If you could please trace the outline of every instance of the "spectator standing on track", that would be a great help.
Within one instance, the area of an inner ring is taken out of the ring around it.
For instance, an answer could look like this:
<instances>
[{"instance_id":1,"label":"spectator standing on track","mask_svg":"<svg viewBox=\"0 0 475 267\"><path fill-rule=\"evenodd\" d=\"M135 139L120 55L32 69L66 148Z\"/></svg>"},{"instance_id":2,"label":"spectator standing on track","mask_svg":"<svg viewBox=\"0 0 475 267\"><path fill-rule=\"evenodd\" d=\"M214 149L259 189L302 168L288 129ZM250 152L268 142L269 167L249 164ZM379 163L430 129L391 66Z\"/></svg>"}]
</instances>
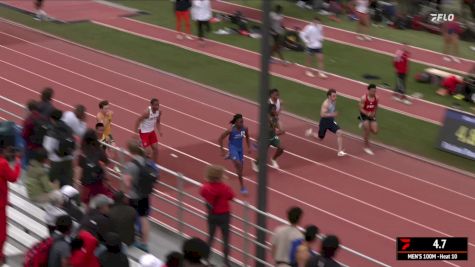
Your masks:
<instances>
[{"instance_id":1,"label":"spectator standing on track","mask_svg":"<svg viewBox=\"0 0 475 267\"><path fill-rule=\"evenodd\" d=\"M86 108L82 105L77 105L75 108L74 112L70 111L63 112L62 121L72 129L74 133L77 138L82 138L87 129L86 116Z\"/></svg>"},{"instance_id":2,"label":"spectator standing on track","mask_svg":"<svg viewBox=\"0 0 475 267\"><path fill-rule=\"evenodd\" d=\"M7 236L7 222L6 207L8 203L8 182L12 183L17 181L20 175L21 169L21 160L16 157L15 164L12 170L9 160L11 157L12 149L6 146L6 144L1 143L0 146L0 266L7 261L3 252L4 244L6 240Z\"/></svg>"},{"instance_id":3,"label":"spectator standing on track","mask_svg":"<svg viewBox=\"0 0 475 267\"><path fill-rule=\"evenodd\" d=\"M71 128L62 121L61 122L62 112L59 110L55 110L51 113L50 120L51 126L43 141L43 147L47 150L50 163L50 170L49 175L52 182L58 182L60 187L73 184L73 163L74 155L73 155L76 145Z\"/></svg>"},{"instance_id":4,"label":"spectator standing on track","mask_svg":"<svg viewBox=\"0 0 475 267\"><path fill-rule=\"evenodd\" d=\"M283 25L283 21L284 17L282 13L282 6L278 4L275 8L275 10L270 13L271 25L271 34L274 40L274 42L272 48L272 55L276 55L280 58L281 62L287 65L289 62L285 60L284 59L282 52L282 48L285 36L285 32L286 32L285 28ZM271 63L275 62L274 61L272 57L271 59Z\"/></svg>"},{"instance_id":5,"label":"spectator standing on track","mask_svg":"<svg viewBox=\"0 0 475 267\"><path fill-rule=\"evenodd\" d=\"M368 86L368 90L367 94L363 95L360 100L359 106L360 116L359 115L360 123L360 128L363 127L363 135L365 148L364 149L365 152L370 155L374 155L373 151L369 148L369 137L371 133L376 134L378 133L378 124L376 120L376 115L378 107L379 99L376 95L376 85L370 84Z\"/></svg>"},{"instance_id":6,"label":"spectator standing on track","mask_svg":"<svg viewBox=\"0 0 475 267\"><path fill-rule=\"evenodd\" d=\"M230 226L231 214L230 205L230 201L234 199L234 193L231 187L223 182L225 171L224 167L212 165L207 168L206 175L207 182L203 184L200 190L200 195L205 199L208 210L208 229L209 233L208 242L208 246L211 248L214 241L214 237L216 228L220 228L222 233L224 261L225 266L230 266L229 258Z\"/></svg>"},{"instance_id":7,"label":"spectator standing on track","mask_svg":"<svg viewBox=\"0 0 475 267\"><path fill-rule=\"evenodd\" d=\"M156 163L158 159L158 146L157 148L158 140L157 135L154 129L157 129L159 135L162 136L161 127L161 120L163 113L160 109L159 99L154 98L150 100L150 105L147 110L144 114L140 116L136 123L136 129L138 130L140 138L142 142L142 145L145 149L151 146L153 154L153 159Z\"/></svg>"},{"instance_id":8,"label":"spectator standing on track","mask_svg":"<svg viewBox=\"0 0 475 267\"><path fill-rule=\"evenodd\" d=\"M111 196L111 192L106 185L106 173L105 169L107 164L109 164L108 158L105 152L101 147L99 142L98 142L96 133L92 128L86 131L83 137L81 147L81 153L78 158L78 164L82 171L81 174L81 183L82 187L81 198L82 202L87 204L91 198L97 195L102 194L109 196Z\"/></svg>"},{"instance_id":9,"label":"spectator standing on track","mask_svg":"<svg viewBox=\"0 0 475 267\"><path fill-rule=\"evenodd\" d=\"M293 207L288 210L287 215L288 220L291 225L284 225L277 227L272 238L271 244L272 242L271 253L273 258L276 264L276 267L286 267L290 266L290 254L292 242L296 240L303 239L304 237L302 233L298 228L303 212L299 207Z\"/></svg>"},{"instance_id":10,"label":"spectator standing on track","mask_svg":"<svg viewBox=\"0 0 475 267\"><path fill-rule=\"evenodd\" d=\"M143 251L148 252L148 246L150 227L150 223L148 219L150 211L150 196L153 192L154 186L158 178L158 174L157 170L146 164L146 160L144 157L144 150L139 146L135 140L130 140L127 145L128 150L131 154L131 160L125 166L123 180L124 184L132 205L136 210L139 217L141 228L141 242L136 242L136 246Z\"/></svg>"},{"instance_id":11,"label":"spectator standing on track","mask_svg":"<svg viewBox=\"0 0 475 267\"><path fill-rule=\"evenodd\" d=\"M409 68L409 58L410 54L408 48L408 44L404 43L402 48L397 50L395 54L394 60L393 62L396 74L396 83L394 95L393 97L396 101L400 101L409 106L411 103L406 95L406 81L407 75Z\"/></svg>"},{"instance_id":12,"label":"spectator standing on track","mask_svg":"<svg viewBox=\"0 0 475 267\"><path fill-rule=\"evenodd\" d=\"M343 148L343 140L341 130L335 120L338 115L338 111L336 110L336 106L337 92L333 89L329 89L327 93L327 98L322 104L320 112L320 116L319 129L318 134L313 133L313 129L311 128L306 131L305 134L307 137L312 136L320 140L324 139L327 129L337 135L338 152L337 156L341 157L347 155Z\"/></svg>"},{"instance_id":13,"label":"spectator standing on track","mask_svg":"<svg viewBox=\"0 0 475 267\"><path fill-rule=\"evenodd\" d=\"M52 105L52 101L54 94L54 92L52 88L48 87L42 91L41 96L41 100L38 104L38 111L46 118L50 118L51 113L55 110L54 106Z\"/></svg>"},{"instance_id":14,"label":"spectator standing on track","mask_svg":"<svg viewBox=\"0 0 475 267\"><path fill-rule=\"evenodd\" d=\"M61 215L63 216L58 217L55 223L55 230L52 235L53 241L52 247L50 249L48 259L48 267L69 267L70 265L71 248L70 247L70 237L72 230L73 222L70 216L66 215Z\"/></svg>"},{"instance_id":15,"label":"spectator standing on track","mask_svg":"<svg viewBox=\"0 0 475 267\"><path fill-rule=\"evenodd\" d=\"M244 150L243 145L243 140L245 138L248 150L248 154L252 153L251 152L249 135L247 127L244 126L244 122L243 118L241 114L236 114L230 122L231 127L222 134L219 139L219 143L222 154L225 158L232 160L235 166L237 175L240 183L241 191L240 189L241 194L247 194L248 190L244 185L242 174L243 176L243 168L244 160L243 154ZM228 145L229 151L227 155L223 147L224 139L228 136Z\"/></svg>"},{"instance_id":16,"label":"spectator standing on track","mask_svg":"<svg viewBox=\"0 0 475 267\"><path fill-rule=\"evenodd\" d=\"M341 265L333 259L339 247L339 239L334 235L330 235L325 237L322 243L321 248L320 255L313 255L308 261L305 267L341 267Z\"/></svg>"},{"instance_id":17,"label":"spectator standing on track","mask_svg":"<svg viewBox=\"0 0 475 267\"><path fill-rule=\"evenodd\" d=\"M114 194L114 204L111 209L109 213L109 217L112 224L112 228L114 232L118 233L121 241L128 246L131 246L135 241L135 224L137 216L136 217L137 213L135 209L128 205L128 199L126 198L124 193L119 191Z\"/></svg>"},{"instance_id":18,"label":"spectator standing on track","mask_svg":"<svg viewBox=\"0 0 475 267\"><path fill-rule=\"evenodd\" d=\"M27 107L29 111L29 114L26 118L23 124L22 136L26 143L26 147L24 156L26 157L25 161L26 165L34 156L34 151L40 148L43 148L43 140L48 130L48 119L43 116L39 111L39 103L33 100L28 102Z\"/></svg>"},{"instance_id":19,"label":"spectator standing on track","mask_svg":"<svg viewBox=\"0 0 475 267\"><path fill-rule=\"evenodd\" d=\"M42 148L40 148L35 151L34 156L30 161L26 174L26 180L25 184L27 191L28 196L30 200L36 203L40 204L47 203L49 199L50 194L54 189L49 177L48 172L44 165L47 159L47 152Z\"/></svg>"},{"instance_id":20,"label":"spectator standing on track","mask_svg":"<svg viewBox=\"0 0 475 267\"><path fill-rule=\"evenodd\" d=\"M40 20L40 21L49 19L45 11L43 10L44 0L35 0L35 5L36 13L35 11L36 17L35 15L35 20Z\"/></svg>"},{"instance_id":21,"label":"spectator standing on track","mask_svg":"<svg viewBox=\"0 0 475 267\"><path fill-rule=\"evenodd\" d=\"M367 41L371 40L371 39L368 34L371 21L369 13L370 0L353 0L353 2L355 13L358 19L357 27L357 31L358 35L357 38L360 40L367 40Z\"/></svg>"},{"instance_id":22,"label":"spectator standing on track","mask_svg":"<svg viewBox=\"0 0 475 267\"><path fill-rule=\"evenodd\" d=\"M184 35L187 39L192 40L191 31L190 20L190 16L191 0L176 0L175 3L176 28L177 33L177 39L182 39ZM185 26L185 34L182 35L182 22L184 22Z\"/></svg>"},{"instance_id":23,"label":"spectator standing on track","mask_svg":"<svg viewBox=\"0 0 475 267\"><path fill-rule=\"evenodd\" d=\"M211 31L210 22L209 22L212 17L212 13L211 4L210 0L193 0L192 3L192 15L193 19L197 22L199 41L204 41L204 34L205 28L208 33Z\"/></svg>"},{"instance_id":24,"label":"spectator standing on track","mask_svg":"<svg viewBox=\"0 0 475 267\"><path fill-rule=\"evenodd\" d=\"M314 77L312 65L313 59L315 56L319 69L318 74L320 78L324 79L328 76L323 73L324 69L323 43L323 27L319 18L315 17L313 21L309 24L305 26L303 30L300 32L300 36L301 40L305 43L306 47L307 57L307 68L306 75L310 77Z\"/></svg>"},{"instance_id":25,"label":"spectator standing on track","mask_svg":"<svg viewBox=\"0 0 475 267\"><path fill-rule=\"evenodd\" d=\"M459 24L457 16L455 16L453 21L449 21L445 22L442 26L442 32L444 43L443 54L445 55L443 59L449 62L453 60L456 63L461 63L459 56L459 35L463 32Z\"/></svg>"}]
</instances>

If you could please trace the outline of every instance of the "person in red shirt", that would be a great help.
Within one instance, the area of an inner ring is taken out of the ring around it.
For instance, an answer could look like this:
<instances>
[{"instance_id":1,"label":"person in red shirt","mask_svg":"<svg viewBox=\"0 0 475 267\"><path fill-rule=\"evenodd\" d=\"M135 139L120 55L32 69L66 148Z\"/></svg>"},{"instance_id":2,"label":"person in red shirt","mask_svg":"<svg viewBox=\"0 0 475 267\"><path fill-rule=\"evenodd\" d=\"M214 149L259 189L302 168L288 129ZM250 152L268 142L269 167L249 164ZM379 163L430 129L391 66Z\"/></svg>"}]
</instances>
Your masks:
<instances>
[{"instance_id":1,"label":"person in red shirt","mask_svg":"<svg viewBox=\"0 0 475 267\"><path fill-rule=\"evenodd\" d=\"M81 230L71 245L72 249L71 248L70 267L81 267L85 266L92 267L101 267L98 258L94 255L95 251L99 244L98 240L89 232L84 230Z\"/></svg>"},{"instance_id":2,"label":"person in red shirt","mask_svg":"<svg viewBox=\"0 0 475 267\"><path fill-rule=\"evenodd\" d=\"M7 225L6 208L8 201L8 182L16 182L20 175L21 165L21 160L17 157L12 171L9 163L7 155L13 153L10 148L0 148L0 266L5 263L6 260L3 252L4 244L6 240L7 234Z\"/></svg>"},{"instance_id":3,"label":"person in red shirt","mask_svg":"<svg viewBox=\"0 0 475 267\"><path fill-rule=\"evenodd\" d=\"M369 137L371 133L376 134L378 133L378 125L376 120L376 116L378 105L379 99L376 95L376 84L369 84L367 88L368 88L367 94L363 95L361 98L359 105L360 114L359 119L361 120L360 129L362 126L364 131L363 134L365 147L364 150L368 155L374 155L373 151L369 147Z\"/></svg>"},{"instance_id":4,"label":"person in red shirt","mask_svg":"<svg viewBox=\"0 0 475 267\"><path fill-rule=\"evenodd\" d=\"M212 165L207 168L206 174L207 182L203 184L200 191L200 195L205 199L208 209L208 225L209 231L208 244L211 248L214 240L215 231L218 226L221 229L223 241L223 251L225 263L225 266L231 266L228 258L229 252L230 217L231 219L230 208L230 201L234 199L234 193L231 187L223 182L224 174L225 171L223 167Z\"/></svg>"},{"instance_id":5,"label":"person in red shirt","mask_svg":"<svg viewBox=\"0 0 475 267\"><path fill-rule=\"evenodd\" d=\"M410 105L411 103L405 94L406 94L406 79L409 67L409 58L410 54L408 50L408 44L404 43L402 48L396 51L394 60L393 62L396 74L396 83L395 90L393 98L397 101L401 101L405 104Z\"/></svg>"}]
</instances>

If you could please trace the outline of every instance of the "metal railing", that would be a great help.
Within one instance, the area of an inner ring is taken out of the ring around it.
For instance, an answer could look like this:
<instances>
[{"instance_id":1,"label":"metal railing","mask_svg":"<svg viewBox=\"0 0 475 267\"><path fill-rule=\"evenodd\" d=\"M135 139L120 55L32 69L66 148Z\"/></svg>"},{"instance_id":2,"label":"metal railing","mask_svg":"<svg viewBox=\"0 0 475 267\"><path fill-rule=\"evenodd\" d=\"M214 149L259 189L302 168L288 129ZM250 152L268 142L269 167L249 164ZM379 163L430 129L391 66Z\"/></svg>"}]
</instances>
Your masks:
<instances>
[{"instance_id":1,"label":"metal railing","mask_svg":"<svg viewBox=\"0 0 475 267\"><path fill-rule=\"evenodd\" d=\"M150 205L152 210L164 217L160 219L154 218L154 222L158 223L182 236L190 236L185 229L186 228L207 237L208 233L192 224L185 221L185 215L189 214L199 219L201 223L206 222L207 218L207 212L201 209L205 206L205 201L199 197L186 192L186 185L191 185L195 187L202 187L201 183L163 166L157 164L160 172L176 178L176 187L164 182L161 178L158 182L159 187L168 190L177 195L177 198L161 190L154 189L153 196L170 205L176 207L176 215L170 214L158 208L154 205ZM264 244L257 242L255 236L252 235L250 229L259 229L264 231L272 237L273 232L251 222L253 214L255 215L260 214L277 223L282 224L290 224L281 218L270 213L261 211L247 202L235 198L233 202L235 206L242 208L242 216L237 216L235 213L231 215L234 220L242 224L242 228L237 227L235 223L231 224L230 232L234 235L242 239L242 248L230 244L230 249L241 255L242 260L233 259L242 266L249 266L252 261L257 261L269 266L274 266L266 260L268 259L260 259L253 255L251 244L263 247L270 252L271 245L268 241ZM126 161L126 157L131 157L130 153L121 148L103 142L103 144L116 152L117 157L110 160L122 170ZM343 245L339 245L342 250L368 261L376 265L386 267L391 266L362 253ZM108 168L108 173L113 177L119 180L121 188L123 186L122 182L121 175L111 168ZM0 95L0 98L19 107L24 108L24 105ZM20 120L22 117L0 107L1 111ZM164 218L177 223L177 227L175 228L168 224L163 222ZM197 205L191 205L184 199L198 203L202 208L198 208ZM321 241L326 235L319 235L318 237ZM215 238L219 243L223 243L221 239ZM215 250L219 255L221 253ZM340 263L344 266L349 266L344 264Z\"/></svg>"}]
</instances>

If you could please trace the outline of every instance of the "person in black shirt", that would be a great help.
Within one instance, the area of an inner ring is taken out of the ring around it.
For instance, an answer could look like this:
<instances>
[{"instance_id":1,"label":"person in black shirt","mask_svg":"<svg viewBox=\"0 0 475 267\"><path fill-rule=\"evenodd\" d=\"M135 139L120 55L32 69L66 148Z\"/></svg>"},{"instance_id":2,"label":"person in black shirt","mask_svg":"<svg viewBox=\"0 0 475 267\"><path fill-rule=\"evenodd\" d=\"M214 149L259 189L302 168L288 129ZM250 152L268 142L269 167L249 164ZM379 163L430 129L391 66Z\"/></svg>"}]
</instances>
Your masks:
<instances>
[{"instance_id":1,"label":"person in black shirt","mask_svg":"<svg viewBox=\"0 0 475 267\"><path fill-rule=\"evenodd\" d=\"M315 255L310 258L304 267L341 267L341 265L333 259L339 247L339 239L334 235L328 235L323 241L321 247L321 252L320 250L321 255Z\"/></svg>"},{"instance_id":2,"label":"person in black shirt","mask_svg":"<svg viewBox=\"0 0 475 267\"><path fill-rule=\"evenodd\" d=\"M52 88L47 87L42 91L41 96L41 100L38 104L37 108L41 115L42 114L45 118L49 118L52 112L55 108L52 104L52 99L54 95L54 92Z\"/></svg>"},{"instance_id":3,"label":"person in black shirt","mask_svg":"<svg viewBox=\"0 0 475 267\"><path fill-rule=\"evenodd\" d=\"M99 260L101 267L111 267L109 266L118 267L129 267L129 262L127 256L122 252L121 247L121 243L119 235L110 231L106 236L106 244L107 250L99 255Z\"/></svg>"}]
</instances>

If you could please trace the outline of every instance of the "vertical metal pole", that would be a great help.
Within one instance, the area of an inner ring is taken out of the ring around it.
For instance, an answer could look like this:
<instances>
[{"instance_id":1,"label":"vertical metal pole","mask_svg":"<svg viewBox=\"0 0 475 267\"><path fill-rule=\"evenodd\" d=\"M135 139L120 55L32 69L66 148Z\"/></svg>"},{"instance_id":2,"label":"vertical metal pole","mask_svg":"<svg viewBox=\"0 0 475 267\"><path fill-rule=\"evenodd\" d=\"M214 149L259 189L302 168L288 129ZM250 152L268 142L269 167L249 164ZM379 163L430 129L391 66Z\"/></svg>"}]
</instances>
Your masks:
<instances>
[{"instance_id":1,"label":"vertical metal pole","mask_svg":"<svg viewBox=\"0 0 475 267\"><path fill-rule=\"evenodd\" d=\"M257 207L260 211L265 212L267 211L267 156L269 140L268 131L269 133L268 112L269 71L270 47L270 19L269 15L271 7L272 0L262 0L262 11L263 17L261 49L261 64L260 87L259 99L260 105L260 117L258 158L259 158L258 167L259 165L257 203ZM265 262L266 260L266 251L263 247L256 245L256 254L257 258ZM259 229L257 231L257 242L261 244L265 244L266 238L266 232ZM263 228L266 228L266 215L259 213L257 215L257 224ZM263 263L256 261L255 267L264 267Z\"/></svg>"},{"instance_id":2,"label":"vertical metal pole","mask_svg":"<svg viewBox=\"0 0 475 267\"><path fill-rule=\"evenodd\" d=\"M178 213L177 211L178 227L179 235L182 236L183 236L183 226L184 228L183 219L183 215L184 209L183 204L184 192L183 194L184 186L184 178L182 174L180 173L177 174L178 182L177 180L178 194Z\"/></svg>"},{"instance_id":3,"label":"vertical metal pole","mask_svg":"<svg viewBox=\"0 0 475 267\"><path fill-rule=\"evenodd\" d=\"M243 231L244 242L243 245L244 258L243 262L244 266L245 267L249 266L249 253L250 255L249 248L249 211L250 209L248 201L244 202L243 211L243 218L242 218L244 222Z\"/></svg>"}]
</instances>

